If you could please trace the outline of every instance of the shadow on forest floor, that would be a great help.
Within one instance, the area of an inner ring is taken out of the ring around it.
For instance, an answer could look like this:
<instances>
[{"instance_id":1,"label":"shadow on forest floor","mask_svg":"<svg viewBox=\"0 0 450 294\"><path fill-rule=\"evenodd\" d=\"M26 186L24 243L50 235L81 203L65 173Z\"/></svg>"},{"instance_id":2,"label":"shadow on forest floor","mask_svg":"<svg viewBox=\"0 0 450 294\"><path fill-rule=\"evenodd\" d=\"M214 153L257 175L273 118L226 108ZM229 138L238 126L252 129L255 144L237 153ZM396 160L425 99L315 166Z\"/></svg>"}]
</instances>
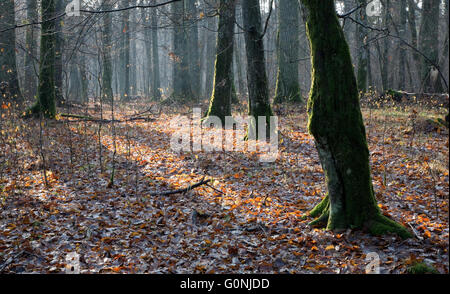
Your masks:
<instances>
[{"instance_id":1,"label":"shadow on forest floor","mask_svg":"<svg viewBox=\"0 0 450 294\"><path fill-rule=\"evenodd\" d=\"M310 228L301 216L314 206L325 193L324 179L312 138L306 131L306 116L304 112L288 111L280 120L279 159L273 163L259 163L257 154L246 152L186 152L179 154L171 151L168 122L177 109L170 108L151 122L115 123L116 140L110 124L103 124L100 145L98 135L98 124L91 122L46 121L42 129L43 151L49 186L44 186L39 143L39 120L5 119L0 148L2 152L0 184L2 200L0 232L0 266L4 272L63 272L66 254L75 251L81 255L81 272L175 273L363 273L367 264L365 257L370 251L380 255L382 273L404 273L411 261L420 260L432 264L441 272L448 273L448 191L448 169L439 165L440 160L448 159L448 136L445 132L428 134L410 132L407 116L392 116L383 111L363 109L368 131L374 185L379 203L384 213L414 229L418 238L404 241L392 236L374 237L358 231L335 233ZM211 187L204 185L186 193L167 196L150 196L152 192L179 189L200 181L205 176L214 180ZM114 158L114 186L109 186ZM189 115L185 107L180 113ZM104 168L100 168L100 157Z\"/></svg>"}]
</instances>

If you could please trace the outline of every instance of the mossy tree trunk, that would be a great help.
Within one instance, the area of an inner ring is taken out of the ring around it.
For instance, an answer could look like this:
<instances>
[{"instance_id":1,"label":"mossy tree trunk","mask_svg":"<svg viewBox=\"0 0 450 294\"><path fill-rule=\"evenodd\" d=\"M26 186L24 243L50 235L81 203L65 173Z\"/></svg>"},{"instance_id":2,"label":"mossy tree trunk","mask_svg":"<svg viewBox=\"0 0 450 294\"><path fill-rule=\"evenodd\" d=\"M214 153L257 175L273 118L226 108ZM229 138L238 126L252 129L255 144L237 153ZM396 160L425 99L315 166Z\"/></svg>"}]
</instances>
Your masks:
<instances>
[{"instance_id":1,"label":"mossy tree trunk","mask_svg":"<svg viewBox=\"0 0 450 294\"><path fill-rule=\"evenodd\" d=\"M231 100L234 83L233 78L233 60L234 38L235 14L236 0L220 0L219 14L218 33L217 39L214 80L213 88L213 92L210 100L210 104L207 116L216 116L221 119L223 127L225 124L225 116L231 116Z\"/></svg>"},{"instance_id":2,"label":"mossy tree trunk","mask_svg":"<svg viewBox=\"0 0 450 294\"><path fill-rule=\"evenodd\" d=\"M54 118L56 115L56 107L55 102L56 98L55 75L55 64L56 52L55 30L56 26L55 21L47 21L55 16L55 0L43 0L41 4L41 12L43 21L41 29L40 61L40 63L37 102L31 109L32 113L37 114L41 113L48 118Z\"/></svg>"},{"instance_id":3,"label":"mossy tree trunk","mask_svg":"<svg viewBox=\"0 0 450 294\"><path fill-rule=\"evenodd\" d=\"M245 41L246 45L247 67L247 74L249 101L249 115L255 117L255 123L249 126L249 134L255 134L255 138L258 139L258 117L262 116L266 118L266 135L270 136L270 118L273 114L270 104L269 98L268 83L265 65L265 58L262 31L261 16L259 0L248 0L241 3L242 7Z\"/></svg>"},{"instance_id":4,"label":"mossy tree trunk","mask_svg":"<svg viewBox=\"0 0 450 294\"><path fill-rule=\"evenodd\" d=\"M308 106L309 121L308 126L310 133L314 136L319 155L326 178L328 189L328 195L310 212L310 216L317 217L310 225L325 227L330 230L340 230L350 228L364 228L375 234L382 234L388 232L396 233L403 237L409 237L410 233L402 226L382 215L377 205L372 185L369 161L369 153L363 121L360 109L357 85L348 46L345 40L344 33L339 23L336 13L333 0L301 0L308 9L307 31L311 46L312 68L312 86Z\"/></svg>"},{"instance_id":5,"label":"mossy tree trunk","mask_svg":"<svg viewBox=\"0 0 450 294\"><path fill-rule=\"evenodd\" d=\"M0 33L0 82L6 82L8 91L10 98L21 99L21 93L20 89L16 61L16 29L11 29ZM2 0L0 3L0 31L10 28L15 26L15 8L13 0Z\"/></svg>"},{"instance_id":6,"label":"mossy tree trunk","mask_svg":"<svg viewBox=\"0 0 450 294\"><path fill-rule=\"evenodd\" d=\"M299 81L299 58L300 38L299 5L298 1L280 1L279 6L279 22L277 43L278 68L274 104L286 102L291 102L298 103L302 102Z\"/></svg>"},{"instance_id":7,"label":"mossy tree trunk","mask_svg":"<svg viewBox=\"0 0 450 294\"><path fill-rule=\"evenodd\" d=\"M111 52L112 40L111 42L112 28L112 17L110 13L106 13L103 18L102 43L102 97L107 99L107 101L112 101L113 97L112 82L112 73ZM109 1L104 1L103 8L104 10L111 9L112 5Z\"/></svg>"},{"instance_id":8,"label":"mossy tree trunk","mask_svg":"<svg viewBox=\"0 0 450 294\"><path fill-rule=\"evenodd\" d=\"M161 97L160 72L158 44L158 30L157 13L157 9L152 9L151 14L152 36L152 64L153 80L152 84L153 94L153 99L156 101L160 101Z\"/></svg>"},{"instance_id":9,"label":"mossy tree trunk","mask_svg":"<svg viewBox=\"0 0 450 294\"><path fill-rule=\"evenodd\" d=\"M187 33L185 23L185 18L184 1L172 3L172 12L173 16L176 21L174 25L173 46L173 89L172 98L176 101L191 101L193 96L189 71L189 61L188 46Z\"/></svg>"}]
</instances>

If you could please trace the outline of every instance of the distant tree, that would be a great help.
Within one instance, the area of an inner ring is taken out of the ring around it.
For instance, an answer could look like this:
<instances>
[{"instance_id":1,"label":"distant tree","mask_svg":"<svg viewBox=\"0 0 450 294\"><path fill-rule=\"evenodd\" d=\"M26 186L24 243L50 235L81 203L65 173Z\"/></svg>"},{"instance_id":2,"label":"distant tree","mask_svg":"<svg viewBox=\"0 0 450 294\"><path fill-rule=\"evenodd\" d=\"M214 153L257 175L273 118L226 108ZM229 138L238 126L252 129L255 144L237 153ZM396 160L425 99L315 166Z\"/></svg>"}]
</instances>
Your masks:
<instances>
[{"instance_id":1,"label":"distant tree","mask_svg":"<svg viewBox=\"0 0 450 294\"><path fill-rule=\"evenodd\" d=\"M38 31L35 25L31 25L26 28L26 38L25 45L26 49L25 60L25 74L23 86L23 93L25 97L29 99L33 98L36 93L37 89L37 68L38 64L35 60L37 53L37 41ZM38 13L37 0L27 0L27 23L36 23L38 20Z\"/></svg>"},{"instance_id":2,"label":"distant tree","mask_svg":"<svg viewBox=\"0 0 450 294\"><path fill-rule=\"evenodd\" d=\"M367 28L361 25L356 26L355 36L357 47L357 58L358 62L357 79L357 84L359 91L366 92L367 88L368 70L369 55L368 32ZM368 25L367 16L365 13L365 8L368 0L358 0L358 4L363 7L359 12L358 16L358 21L366 26Z\"/></svg>"},{"instance_id":3,"label":"distant tree","mask_svg":"<svg viewBox=\"0 0 450 294\"><path fill-rule=\"evenodd\" d=\"M10 97L10 98L21 99L21 93L20 89L16 61L16 33L15 29L10 29L15 26L15 11L14 0L2 0L0 3L0 31L7 30L0 33L0 82L6 83Z\"/></svg>"},{"instance_id":4,"label":"distant tree","mask_svg":"<svg viewBox=\"0 0 450 294\"><path fill-rule=\"evenodd\" d=\"M376 201L372 184L369 160L369 153L364 125L359 103L359 98L357 85L349 49L345 39L344 34L337 17L333 0L301 0L308 9L307 26L307 33L310 41L312 64L312 83L308 107L309 120L308 125L309 132L314 136L320 159L326 178L328 194L308 215L318 218L312 222L313 226L325 227L330 230L341 230L351 228L364 228L375 235L393 232L405 238L412 236L403 226L382 215Z\"/></svg>"},{"instance_id":5,"label":"distant tree","mask_svg":"<svg viewBox=\"0 0 450 294\"><path fill-rule=\"evenodd\" d=\"M55 17L55 4L56 0L42 0L41 5L42 25L41 30L40 53L40 64L38 88L37 100L34 106L30 109L29 114L42 114L48 118L54 118L56 115L56 107L55 102L56 98L55 79L55 61L56 55L55 48L56 44L55 39L56 25L55 20L51 20Z\"/></svg>"},{"instance_id":6,"label":"distant tree","mask_svg":"<svg viewBox=\"0 0 450 294\"><path fill-rule=\"evenodd\" d=\"M157 10L153 9L151 13L152 38L152 57L153 79L152 87L153 91L153 99L158 102L161 98L160 72L160 66L158 46L159 42L158 37L158 31Z\"/></svg>"},{"instance_id":7,"label":"distant tree","mask_svg":"<svg viewBox=\"0 0 450 294\"><path fill-rule=\"evenodd\" d=\"M258 138L258 117L262 116L266 118L266 135L269 136L270 132L270 118L273 114L270 104L269 98L268 83L265 62L264 45L263 41L261 15L259 0L247 0L242 2L243 17L245 41L246 45L248 90L249 94L249 115L255 117L255 124L249 125L249 132L253 132Z\"/></svg>"},{"instance_id":8,"label":"distant tree","mask_svg":"<svg viewBox=\"0 0 450 294\"><path fill-rule=\"evenodd\" d=\"M62 105L64 101L63 88L63 58L65 38L63 28L63 22L59 20L55 20L55 43L54 76L56 99L56 104ZM65 10L66 4L64 0L55 0L55 15L61 15Z\"/></svg>"},{"instance_id":9,"label":"distant tree","mask_svg":"<svg viewBox=\"0 0 450 294\"><path fill-rule=\"evenodd\" d=\"M106 13L103 18L102 43L102 96L108 100L113 100L112 79L112 73L111 52L112 40L111 42L112 32L112 17L110 13ZM109 0L103 2L102 9L109 10L112 6Z\"/></svg>"},{"instance_id":10,"label":"distant tree","mask_svg":"<svg viewBox=\"0 0 450 294\"><path fill-rule=\"evenodd\" d=\"M130 55L130 14L129 10L122 11L120 38L121 42L120 55L120 64L121 68L120 72L122 73L121 78L121 99L124 101L128 101L131 94L130 91ZM127 7L129 0L122 0L121 5L123 7Z\"/></svg>"},{"instance_id":11,"label":"distant tree","mask_svg":"<svg viewBox=\"0 0 450 294\"><path fill-rule=\"evenodd\" d=\"M210 100L210 104L207 116L215 116L219 117L224 125L226 116L231 116L231 103L233 87L233 73L232 73L234 41L235 14L236 2L235 0L221 0L219 8L219 18L215 65L214 81L213 92Z\"/></svg>"},{"instance_id":12,"label":"distant tree","mask_svg":"<svg viewBox=\"0 0 450 294\"><path fill-rule=\"evenodd\" d=\"M192 100L193 96L189 70L189 58L187 34L185 23L185 18L184 1L180 1L172 4L172 11L173 19L175 20L173 32L173 51L171 55L173 63L173 89L172 98L177 101L187 101Z\"/></svg>"},{"instance_id":13,"label":"distant tree","mask_svg":"<svg viewBox=\"0 0 450 294\"><path fill-rule=\"evenodd\" d=\"M198 27L197 23L198 13L196 6L196 0L186 0L185 3L188 22L186 30L187 35L189 60L189 67L192 90L195 99L199 99L200 95L200 65L198 33Z\"/></svg>"},{"instance_id":14,"label":"distant tree","mask_svg":"<svg viewBox=\"0 0 450 294\"><path fill-rule=\"evenodd\" d=\"M216 40L213 36L217 26L216 22L217 24L216 17L209 16L206 21L206 25L207 29L205 30L206 38L206 47L205 78L205 84L204 97L210 98L213 90L214 74L214 69L215 65L214 65L216 50ZM210 1L214 4L217 0Z\"/></svg>"},{"instance_id":15,"label":"distant tree","mask_svg":"<svg viewBox=\"0 0 450 294\"><path fill-rule=\"evenodd\" d=\"M285 102L302 102L299 81L299 60L300 34L299 5L298 1L280 1L279 6L279 22L277 43L278 69L274 104Z\"/></svg>"},{"instance_id":16,"label":"distant tree","mask_svg":"<svg viewBox=\"0 0 450 294\"><path fill-rule=\"evenodd\" d=\"M429 0L427 1L423 1L422 8L422 15L420 29L419 46L419 50L427 56L430 61L439 66L439 45L440 47L439 36L440 0ZM420 70L423 92L440 92L443 90L440 78L433 80L431 73L434 65L425 58L421 56Z\"/></svg>"}]
</instances>

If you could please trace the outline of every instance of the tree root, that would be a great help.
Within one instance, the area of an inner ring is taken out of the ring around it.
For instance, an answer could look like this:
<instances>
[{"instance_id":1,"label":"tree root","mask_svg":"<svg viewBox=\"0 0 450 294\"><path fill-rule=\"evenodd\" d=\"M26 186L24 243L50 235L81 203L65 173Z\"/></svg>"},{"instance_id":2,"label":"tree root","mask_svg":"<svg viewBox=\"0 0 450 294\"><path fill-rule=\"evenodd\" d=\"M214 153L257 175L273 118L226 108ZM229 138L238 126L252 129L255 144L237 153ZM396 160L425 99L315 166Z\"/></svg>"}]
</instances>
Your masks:
<instances>
[{"instance_id":1,"label":"tree root","mask_svg":"<svg viewBox=\"0 0 450 294\"><path fill-rule=\"evenodd\" d=\"M393 233L398 235L403 239L412 238L413 234L400 224L379 213L378 213L368 221L366 221L364 225L360 226L356 226L348 223L348 228L355 228L360 227L361 229L365 229L371 234L377 236L389 233ZM310 226L318 228L326 228L332 230L334 229L332 224L329 223L329 210L330 206L329 197L327 196L309 212L309 216L316 219L309 223Z\"/></svg>"},{"instance_id":2,"label":"tree root","mask_svg":"<svg viewBox=\"0 0 450 294\"><path fill-rule=\"evenodd\" d=\"M412 238L413 234L406 229L405 227L383 215L379 214L380 215L375 216L373 220L369 223L368 230L371 234L376 236L381 235L388 233L395 233L403 239Z\"/></svg>"}]
</instances>

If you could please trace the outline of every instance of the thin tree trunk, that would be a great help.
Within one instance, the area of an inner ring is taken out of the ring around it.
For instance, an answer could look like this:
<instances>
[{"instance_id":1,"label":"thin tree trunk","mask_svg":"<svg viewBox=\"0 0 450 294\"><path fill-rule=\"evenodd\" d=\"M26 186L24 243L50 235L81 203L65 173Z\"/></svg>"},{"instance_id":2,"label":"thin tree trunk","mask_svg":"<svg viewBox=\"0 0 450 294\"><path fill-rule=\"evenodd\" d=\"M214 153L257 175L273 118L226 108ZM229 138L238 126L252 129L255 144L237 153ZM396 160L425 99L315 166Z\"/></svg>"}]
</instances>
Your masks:
<instances>
[{"instance_id":1,"label":"thin tree trunk","mask_svg":"<svg viewBox=\"0 0 450 294\"><path fill-rule=\"evenodd\" d=\"M108 100L106 101L112 101L113 97L112 84L112 75L111 52L111 47L112 43L111 39L112 31L112 16L110 13L106 13L103 18L102 43L102 55L103 59L102 66L102 96ZM105 1L103 5L102 9L110 9L112 5L111 5L110 1Z\"/></svg>"},{"instance_id":2,"label":"thin tree trunk","mask_svg":"<svg viewBox=\"0 0 450 294\"><path fill-rule=\"evenodd\" d=\"M62 24L60 20L56 20L55 23L55 72L54 70L55 80L56 102L58 105L62 105L64 103L63 86L63 50L65 41L64 36ZM54 0L55 2L56 15L60 15L64 12L65 6L63 0Z\"/></svg>"},{"instance_id":3,"label":"thin tree trunk","mask_svg":"<svg viewBox=\"0 0 450 294\"><path fill-rule=\"evenodd\" d=\"M197 9L195 5L196 0L187 0L185 1L187 16L189 22L187 30L188 40L189 65L189 69L192 87L192 91L194 96L197 100L200 98L200 65L199 52L198 29L197 21L196 19L198 15Z\"/></svg>"},{"instance_id":4,"label":"thin tree trunk","mask_svg":"<svg viewBox=\"0 0 450 294\"><path fill-rule=\"evenodd\" d=\"M159 55L158 38L158 31L157 12L154 8L151 13L152 39L152 57L153 79L152 87L153 91L153 98L156 102L161 100L161 96L160 73Z\"/></svg>"}]
</instances>

